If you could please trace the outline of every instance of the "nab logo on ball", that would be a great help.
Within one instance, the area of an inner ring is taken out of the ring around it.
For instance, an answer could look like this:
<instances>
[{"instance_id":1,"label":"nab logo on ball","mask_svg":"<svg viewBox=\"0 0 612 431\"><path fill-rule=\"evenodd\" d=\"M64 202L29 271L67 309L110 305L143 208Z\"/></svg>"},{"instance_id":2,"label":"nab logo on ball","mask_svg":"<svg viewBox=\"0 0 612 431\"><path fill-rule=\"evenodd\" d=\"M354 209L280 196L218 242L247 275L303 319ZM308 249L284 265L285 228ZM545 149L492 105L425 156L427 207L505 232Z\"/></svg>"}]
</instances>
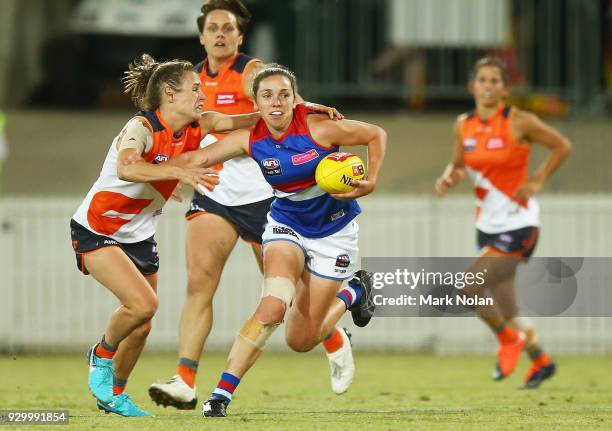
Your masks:
<instances>
[{"instance_id":1,"label":"nab logo on ball","mask_svg":"<svg viewBox=\"0 0 612 431\"><path fill-rule=\"evenodd\" d=\"M336 152L329 155L322 159L317 166L315 174L315 180L320 188L329 193L345 193L354 189L354 181L363 179L366 174L366 169L364 163L359 157L349 153L343 152Z\"/></svg>"},{"instance_id":2,"label":"nab logo on ball","mask_svg":"<svg viewBox=\"0 0 612 431\"><path fill-rule=\"evenodd\" d=\"M270 176L277 176L282 175L282 171L280 161L275 158L263 159L261 163L263 170L263 174Z\"/></svg>"}]
</instances>

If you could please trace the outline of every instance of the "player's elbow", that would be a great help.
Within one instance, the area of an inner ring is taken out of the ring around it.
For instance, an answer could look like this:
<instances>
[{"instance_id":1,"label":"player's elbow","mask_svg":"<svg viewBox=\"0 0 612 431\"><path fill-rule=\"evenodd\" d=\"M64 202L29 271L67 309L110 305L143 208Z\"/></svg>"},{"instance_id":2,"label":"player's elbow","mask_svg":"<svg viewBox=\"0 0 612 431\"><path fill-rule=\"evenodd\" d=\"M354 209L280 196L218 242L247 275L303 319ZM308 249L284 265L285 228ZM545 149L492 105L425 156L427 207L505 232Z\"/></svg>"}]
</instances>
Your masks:
<instances>
[{"instance_id":1,"label":"player's elbow","mask_svg":"<svg viewBox=\"0 0 612 431\"><path fill-rule=\"evenodd\" d=\"M134 167L131 165L124 165L120 163L119 163L117 167L117 177L123 181L134 182L138 179L135 176Z\"/></svg>"},{"instance_id":2,"label":"player's elbow","mask_svg":"<svg viewBox=\"0 0 612 431\"><path fill-rule=\"evenodd\" d=\"M381 142L386 145L387 139L387 135L386 131L382 128L378 126L376 126L376 136L380 142Z\"/></svg>"},{"instance_id":3,"label":"player's elbow","mask_svg":"<svg viewBox=\"0 0 612 431\"><path fill-rule=\"evenodd\" d=\"M123 181L131 181L129 170L129 168L130 167L119 164L117 167L117 178Z\"/></svg>"},{"instance_id":4,"label":"player's elbow","mask_svg":"<svg viewBox=\"0 0 612 431\"><path fill-rule=\"evenodd\" d=\"M563 138L560 143L558 151L563 158L565 158L571 153L572 149L572 145L570 141L566 138Z\"/></svg>"}]
</instances>

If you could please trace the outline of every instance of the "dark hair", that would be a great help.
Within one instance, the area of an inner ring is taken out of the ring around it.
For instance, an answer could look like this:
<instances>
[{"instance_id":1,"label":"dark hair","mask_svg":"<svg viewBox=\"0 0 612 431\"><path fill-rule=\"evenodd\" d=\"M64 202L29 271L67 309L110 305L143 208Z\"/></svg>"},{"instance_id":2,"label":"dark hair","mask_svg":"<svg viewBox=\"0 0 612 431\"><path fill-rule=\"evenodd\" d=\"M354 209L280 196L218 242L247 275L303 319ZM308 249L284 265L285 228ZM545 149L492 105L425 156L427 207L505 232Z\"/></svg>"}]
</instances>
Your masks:
<instances>
[{"instance_id":1,"label":"dark hair","mask_svg":"<svg viewBox=\"0 0 612 431\"><path fill-rule=\"evenodd\" d=\"M177 92L182 84L183 74L188 71L193 71L193 64L187 61L181 60L175 60L159 63L151 56L145 53L141 57L130 64L123 80L125 94L130 94L134 105L139 109L150 111L157 109L161 104L161 96L164 85L168 86Z\"/></svg>"},{"instance_id":2,"label":"dark hair","mask_svg":"<svg viewBox=\"0 0 612 431\"><path fill-rule=\"evenodd\" d=\"M207 15L214 10L225 10L231 13L236 17L238 28L241 34L244 34L248 24L251 18L251 14L243 3L239 0L210 0L201 6L201 14L198 16L197 21L199 32L202 33Z\"/></svg>"},{"instance_id":3,"label":"dark hair","mask_svg":"<svg viewBox=\"0 0 612 431\"><path fill-rule=\"evenodd\" d=\"M509 81L508 70L505 62L498 57L491 56L487 56L477 60L472 69L470 75L470 81L474 80L480 68L486 66L492 66L497 67L500 71L502 80L504 85L508 85Z\"/></svg>"},{"instance_id":4,"label":"dark hair","mask_svg":"<svg viewBox=\"0 0 612 431\"><path fill-rule=\"evenodd\" d=\"M271 63L266 65L260 70L256 74L253 80L252 84L252 88L253 98L256 99L257 92L261 81L266 78L272 76L277 75L281 75L286 77L290 80L294 96L298 94L298 89L296 77L292 71L286 67L276 63Z\"/></svg>"}]
</instances>

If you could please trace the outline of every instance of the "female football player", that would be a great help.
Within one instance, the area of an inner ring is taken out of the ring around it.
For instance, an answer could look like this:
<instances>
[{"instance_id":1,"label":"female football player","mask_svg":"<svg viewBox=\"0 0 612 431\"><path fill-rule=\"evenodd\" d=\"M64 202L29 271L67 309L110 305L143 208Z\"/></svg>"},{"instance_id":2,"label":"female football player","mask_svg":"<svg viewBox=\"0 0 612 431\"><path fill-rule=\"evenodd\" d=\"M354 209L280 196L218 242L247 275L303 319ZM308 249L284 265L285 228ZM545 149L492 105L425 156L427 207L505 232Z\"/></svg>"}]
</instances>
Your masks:
<instances>
[{"instance_id":1,"label":"female football player","mask_svg":"<svg viewBox=\"0 0 612 431\"><path fill-rule=\"evenodd\" d=\"M266 217L273 199L272 190L263 177L256 162L246 155L240 155L214 167L220 171L220 183L200 191L196 190L186 215L188 222L186 246L188 276L187 297L180 317L177 374L165 382L154 383L149 390L150 397L158 404L173 406L180 409L194 409L197 403L195 382L201 353L212 326L213 314L213 300L224 266L239 237L249 243L261 270L261 245ZM239 0L210 0L203 5L197 21L200 41L206 52L206 58L196 66L205 96L204 109L229 114L243 114L255 112L251 84L254 76L263 66L262 61L239 52L251 14ZM336 367L344 368L340 374L352 374L350 345L346 332L337 328L332 335L337 342L325 346L332 372L332 386L336 392L345 392L348 379L338 383ZM218 134L206 136L203 145L209 145L223 136ZM316 105L323 111L342 118L334 109ZM347 367L342 362L342 357L347 357Z\"/></svg>"},{"instance_id":2,"label":"female football player","mask_svg":"<svg viewBox=\"0 0 612 431\"><path fill-rule=\"evenodd\" d=\"M455 186L468 174L474 182L478 208L476 227L480 257L471 270L477 272L487 268L487 285L494 299L494 306L477 306L475 310L497 336L500 344L494 378L498 380L507 377L514 369L525 346L533 363L525 379L524 388L535 388L555 373L555 364L542 349L532 325L528 319L519 315L514 286L517 265L533 253L538 238L539 226L539 208L534 196L569 154L571 146L568 140L533 114L505 105L503 100L507 95L507 73L505 65L497 58L485 57L476 62L473 68L469 88L475 99L475 110L459 116L455 124L454 150L451 162L434 186L439 197L444 196L448 189ZM532 143L538 143L550 150L549 156L530 177L528 171L528 160ZM476 286L464 289L468 295L483 294Z\"/></svg>"},{"instance_id":3,"label":"female football player","mask_svg":"<svg viewBox=\"0 0 612 431\"><path fill-rule=\"evenodd\" d=\"M200 80L191 63L178 60L159 63L145 53L140 61L131 64L125 78L125 91L130 94L136 106L141 110L131 118L111 144L99 177L71 219L72 242L76 255L78 268L85 274L90 274L117 297L121 305L112 315L101 341L93 346L89 353L90 371L88 381L89 388L98 401L98 408L125 416L147 416L148 413L137 407L123 391L128 377L140 354L151 327L151 320L157 308L156 284L159 263L154 235L162 208L179 181L195 187L216 182L205 175L218 172L193 165L173 166L165 162L181 154L198 149L202 136L211 131L226 131L254 124L259 114L232 116L212 112L202 113L204 98L200 86ZM138 162L128 164L122 162L135 154L141 158Z\"/></svg>"},{"instance_id":4,"label":"female football player","mask_svg":"<svg viewBox=\"0 0 612 431\"><path fill-rule=\"evenodd\" d=\"M240 380L260 355L267 339L286 317L285 339L290 348L299 352L309 351L329 335L344 312L350 308L357 326L366 326L373 311L370 288L363 272L358 272L355 281L340 291L343 282L353 275L358 253L356 216L361 212L355 199L373 192L385 154L386 134L381 128L363 122L344 120L334 121L323 115L308 115L308 108L296 103L297 85L294 74L284 67L272 64L264 67L253 79L252 89L261 118L252 129L233 132L224 139L201 150L181 156L170 163L193 165L202 162L209 166L239 156L249 156L255 160L265 179L272 187L276 198L271 206L263 238L263 260L264 278L261 299L254 314L246 321L232 347L225 370L216 388L203 407L203 416L225 416L227 407ZM330 195L318 187L314 178L315 168L321 159L338 150L339 145L366 145L368 149L368 179L355 182L354 190L344 194Z\"/></svg>"}]
</instances>

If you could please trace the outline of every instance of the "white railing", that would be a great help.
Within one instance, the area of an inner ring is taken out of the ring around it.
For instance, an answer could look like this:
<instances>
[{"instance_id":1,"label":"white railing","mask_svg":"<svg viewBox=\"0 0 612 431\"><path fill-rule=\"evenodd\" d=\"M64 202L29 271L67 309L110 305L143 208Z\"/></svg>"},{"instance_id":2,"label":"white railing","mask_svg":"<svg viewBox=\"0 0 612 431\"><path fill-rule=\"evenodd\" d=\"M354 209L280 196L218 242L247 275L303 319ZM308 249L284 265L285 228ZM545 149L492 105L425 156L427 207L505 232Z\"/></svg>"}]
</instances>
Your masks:
<instances>
[{"instance_id":1,"label":"white railing","mask_svg":"<svg viewBox=\"0 0 612 431\"><path fill-rule=\"evenodd\" d=\"M93 280L80 274L76 267L69 234L69 218L79 203L79 198L3 198L0 202L0 350L29 349L60 350L84 349L101 336L110 314L117 305L116 299ZM458 197L437 201L429 197L391 196L363 199L363 214L359 217L361 256L470 256L475 253L473 221L474 208L472 197ZM541 256L612 256L612 197L544 196L541 200L543 227L537 253ZM490 352L496 347L486 328L476 318L378 318L366 328L353 330L356 348L383 350L426 350L443 353ZM184 258L184 238L186 223L183 218L184 205L170 203L165 211L157 237L160 253L159 306L148 347L161 350L174 350L177 344L178 317L184 300L186 281ZM239 244L225 269L215 301L215 322L206 349L227 349L241 325L254 309L258 299L261 279L249 247ZM612 352L612 318L534 318L542 338L553 351L565 353L595 353ZM271 348L284 348L281 329L270 342Z\"/></svg>"}]
</instances>

